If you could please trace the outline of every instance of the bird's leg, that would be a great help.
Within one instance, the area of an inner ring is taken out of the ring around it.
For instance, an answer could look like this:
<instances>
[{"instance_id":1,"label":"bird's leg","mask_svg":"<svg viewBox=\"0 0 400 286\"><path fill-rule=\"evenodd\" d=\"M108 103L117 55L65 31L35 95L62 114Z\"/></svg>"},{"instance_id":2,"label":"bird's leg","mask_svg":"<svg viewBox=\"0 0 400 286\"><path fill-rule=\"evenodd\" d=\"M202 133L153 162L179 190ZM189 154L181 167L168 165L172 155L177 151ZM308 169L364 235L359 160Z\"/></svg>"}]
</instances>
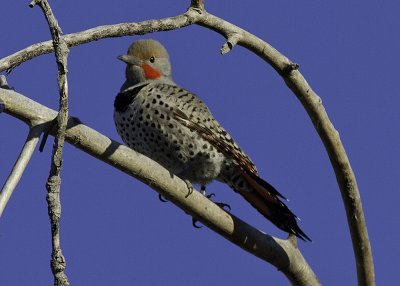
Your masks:
<instances>
[{"instance_id":1,"label":"bird's leg","mask_svg":"<svg viewBox=\"0 0 400 286\"><path fill-rule=\"evenodd\" d=\"M200 189L200 193L204 196L205 196L208 198L210 197L206 196L206 190L206 186L202 184ZM197 228L201 228L203 226L197 225L198 220L193 217L192 218L192 223L193 227ZM212 193L211 195L213 195Z\"/></svg>"},{"instance_id":2,"label":"bird's leg","mask_svg":"<svg viewBox=\"0 0 400 286\"><path fill-rule=\"evenodd\" d=\"M201 184L203 185L201 185L200 193L205 196L206 196L206 185Z\"/></svg>"},{"instance_id":3,"label":"bird's leg","mask_svg":"<svg viewBox=\"0 0 400 286\"><path fill-rule=\"evenodd\" d=\"M188 192L185 197L186 198L190 196L193 192L194 189L190 181L186 179L184 181L186 184L188 188ZM197 225L198 220L193 217L192 218L192 223L193 227L197 228L201 228L202 226ZM201 190L202 195L203 193L203 186L205 191L205 186L202 185Z\"/></svg>"},{"instance_id":4,"label":"bird's leg","mask_svg":"<svg viewBox=\"0 0 400 286\"><path fill-rule=\"evenodd\" d=\"M186 198L190 196L193 192L193 188L194 189L190 181L186 179L184 181L186 184L188 188L188 192L185 197Z\"/></svg>"}]
</instances>

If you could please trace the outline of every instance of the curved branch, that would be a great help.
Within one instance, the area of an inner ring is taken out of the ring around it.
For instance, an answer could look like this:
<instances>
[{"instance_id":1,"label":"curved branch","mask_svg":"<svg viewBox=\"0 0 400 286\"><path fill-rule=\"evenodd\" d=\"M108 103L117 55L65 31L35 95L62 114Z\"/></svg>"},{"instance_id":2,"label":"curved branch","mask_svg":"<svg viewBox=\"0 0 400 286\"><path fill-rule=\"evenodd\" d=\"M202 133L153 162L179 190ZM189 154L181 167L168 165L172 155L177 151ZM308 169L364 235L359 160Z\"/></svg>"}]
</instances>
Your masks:
<instances>
[{"instance_id":1,"label":"curved branch","mask_svg":"<svg viewBox=\"0 0 400 286\"><path fill-rule=\"evenodd\" d=\"M272 66L283 78L288 87L293 91L307 112L325 147L329 156L341 193L342 198L346 211L347 219L351 235L356 262L358 281L359 285L375 285L375 279L373 258L360 196L355 176L343 145L340 139L339 134L331 122L322 103L321 98L315 93L302 75L298 70L299 66L291 61L271 46L257 37L238 27L226 21L203 11L196 24L209 28L219 33L228 39L228 46L231 35L236 35L236 40L238 44L248 49L258 55ZM241 35L238 40L237 35Z\"/></svg>"},{"instance_id":2,"label":"curved branch","mask_svg":"<svg viewBox=\"0 0 400 286\"><path fill-rule=\"evenodd\" d=\"M148 185L160 194L228 240L252 254L272 264L285 274L294 285L320 285L316 276L303 257L296 244L292 239L284 240L272 237L258 230L232 215L226 212L198 192L194 192L187 198L187 184L176 176L171 176L170 172L152 160L117 142L112 140L83 124L78 120L70 118L66 133L66 141L85 152L134 177ZM35 102L11 90L0 89L0 99L4 104L5 108L4 112L22 120L29 125L34 124L46 126L56 117L57 112ZM56 133L53 129L51 134Z\"/></svg>"}]
</instances>

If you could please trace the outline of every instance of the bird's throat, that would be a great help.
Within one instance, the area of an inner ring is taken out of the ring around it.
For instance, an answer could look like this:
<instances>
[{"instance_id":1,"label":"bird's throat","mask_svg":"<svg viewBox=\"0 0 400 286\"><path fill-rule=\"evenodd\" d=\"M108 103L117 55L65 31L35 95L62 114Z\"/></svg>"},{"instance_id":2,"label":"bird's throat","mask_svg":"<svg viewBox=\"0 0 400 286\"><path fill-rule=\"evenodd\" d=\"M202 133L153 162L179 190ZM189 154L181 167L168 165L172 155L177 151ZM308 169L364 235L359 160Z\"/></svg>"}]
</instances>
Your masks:
<instances>
[{"instance_id":1,"label":"bird's throat","mask_svg":"<svg viewBox=\"0 0 400 286\"><path fill-rule=\"evenodd\" d=\"M160 77L161 75L161 73L149 65L147 64L143 64L142 67L146 78L149 79L156 79Z\"/></svg>"}]
</instances>

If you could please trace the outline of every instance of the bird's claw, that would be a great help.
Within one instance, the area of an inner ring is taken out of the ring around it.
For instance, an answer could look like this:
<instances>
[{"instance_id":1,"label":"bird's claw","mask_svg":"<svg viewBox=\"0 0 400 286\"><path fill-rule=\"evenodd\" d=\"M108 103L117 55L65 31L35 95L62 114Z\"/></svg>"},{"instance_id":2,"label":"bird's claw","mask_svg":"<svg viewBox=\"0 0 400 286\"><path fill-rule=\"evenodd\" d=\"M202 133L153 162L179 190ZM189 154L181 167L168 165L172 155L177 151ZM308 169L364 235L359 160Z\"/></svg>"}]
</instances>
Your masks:
<instances>
[{"instance_id":1,"label":"bird's claw","mask_svg":"<svg viewBox=\"0 0 400 286\"><path fill-rule=\"evenodd\" d=\"M192 223L193 227L198 229L203 227L199 225L197 225L197 221L198 222L200 221L198 220L193 217L192 218Z\"/></svg>"},{"instance_id":2,"label":"bird's claw","mask_svg":"<svg viewBox=\"0 0 400 286\"><path fill-rule=\"evenodd\" d=\"M215 196L215 193L211 193L207 195L204 193L203 195L207 198L211 200L211 198Z\"/></svg>"},{"instance_id":3,"label":"bird's claw","mask_svg":"<svg viewBox=\"0 0 400 286\"><path fill-rule=\"evenodd\" d=\"M215 202L215 204L219 206L219 207L225 211L229 212L231 211L231 207L230 205L225 203Z\"/></svg>"},{"instance_id":4,"label":"bird's claw","mask_svg":"<svg viewBox=\"0 0 400 286\"><path fill-rule=\"evenodd\" d=\"M230 212L231 210L231 208L229 204L223 203L213 202L217 205L222 209L225 211ZM199 221L199 220L193 217L192 218L192 223L193 227L198 229L202 228L202 226L197 224Z\"/></svg>"},{"instance_id":5,"label":"bird's claw","mask_svg":"<svg viewBox=\"0 0 400 286\"><path fill-rule=\"evenodd\" d=\"M163 202L164 203L169 201L167 200L160 194L159 193L158 197L161 202Z\"/></svg>"},{"instance_id":6,"label":"bird's claw","mask_svg":"<svg viewBox=\"0 0 400 286\"><path fill-rule=\"evenodd\" d=\"M218 202L213 202L217 205L223 210L227 212L229 212L231 211L231 207L229 204ZM212 197L216 195L213 193L211 193L207 195L205 193L205 187L203 186L201 186L201 193L207 198L211 200ZM203 227L196 224L200 221L192 216L192 223L193 227L197 228L198 229Z\"/></svg>"},{"instance_id":7,"label":"bird's claw","mask_svg":"<svg viewBox=\"0 0 400 286\"><path fill-rule=\"evenodd\" d=\"M215 202L213 201L216 205L217 205L222 209L228 212L232 211L231 210L231 206L228 204L220 202ZM215 196L214 192L207 195L205 195L205 192L203 195L212 201L211 199L211 198Z\"/></svg>"},{"instance_id":8,"label":"bird's claw","mask_svg":"<svg viewBox=\"0 0 400 286\"><path fill-rule=\"evenodd\" d=\"M188 193L186 194L185 198L189 197L193 192L194 189L190 181L185 179L184 181L186 184L188 189Z\"/></svg>"}]
</instances>

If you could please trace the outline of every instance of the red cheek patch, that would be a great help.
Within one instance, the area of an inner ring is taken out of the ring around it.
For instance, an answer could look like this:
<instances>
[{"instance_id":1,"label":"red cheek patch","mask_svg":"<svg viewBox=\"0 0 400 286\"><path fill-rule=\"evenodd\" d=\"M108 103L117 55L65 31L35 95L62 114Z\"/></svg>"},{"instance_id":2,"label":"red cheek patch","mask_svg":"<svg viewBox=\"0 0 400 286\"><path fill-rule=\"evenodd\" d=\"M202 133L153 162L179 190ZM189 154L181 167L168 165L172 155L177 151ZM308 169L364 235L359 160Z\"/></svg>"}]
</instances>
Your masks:
<instances>
[{"instance_id":1,"label":"red cheek patch","mask_svg":"<svg viewBox=\"0 0 400 286\"><path fill-rule=\"evenodd\" d=\"M153 68L149 65L147 64L143 64L142 67L144 71L146 79L155 79L160 77L161 76L160 72Z\"/></svg>"}]
</instances>

